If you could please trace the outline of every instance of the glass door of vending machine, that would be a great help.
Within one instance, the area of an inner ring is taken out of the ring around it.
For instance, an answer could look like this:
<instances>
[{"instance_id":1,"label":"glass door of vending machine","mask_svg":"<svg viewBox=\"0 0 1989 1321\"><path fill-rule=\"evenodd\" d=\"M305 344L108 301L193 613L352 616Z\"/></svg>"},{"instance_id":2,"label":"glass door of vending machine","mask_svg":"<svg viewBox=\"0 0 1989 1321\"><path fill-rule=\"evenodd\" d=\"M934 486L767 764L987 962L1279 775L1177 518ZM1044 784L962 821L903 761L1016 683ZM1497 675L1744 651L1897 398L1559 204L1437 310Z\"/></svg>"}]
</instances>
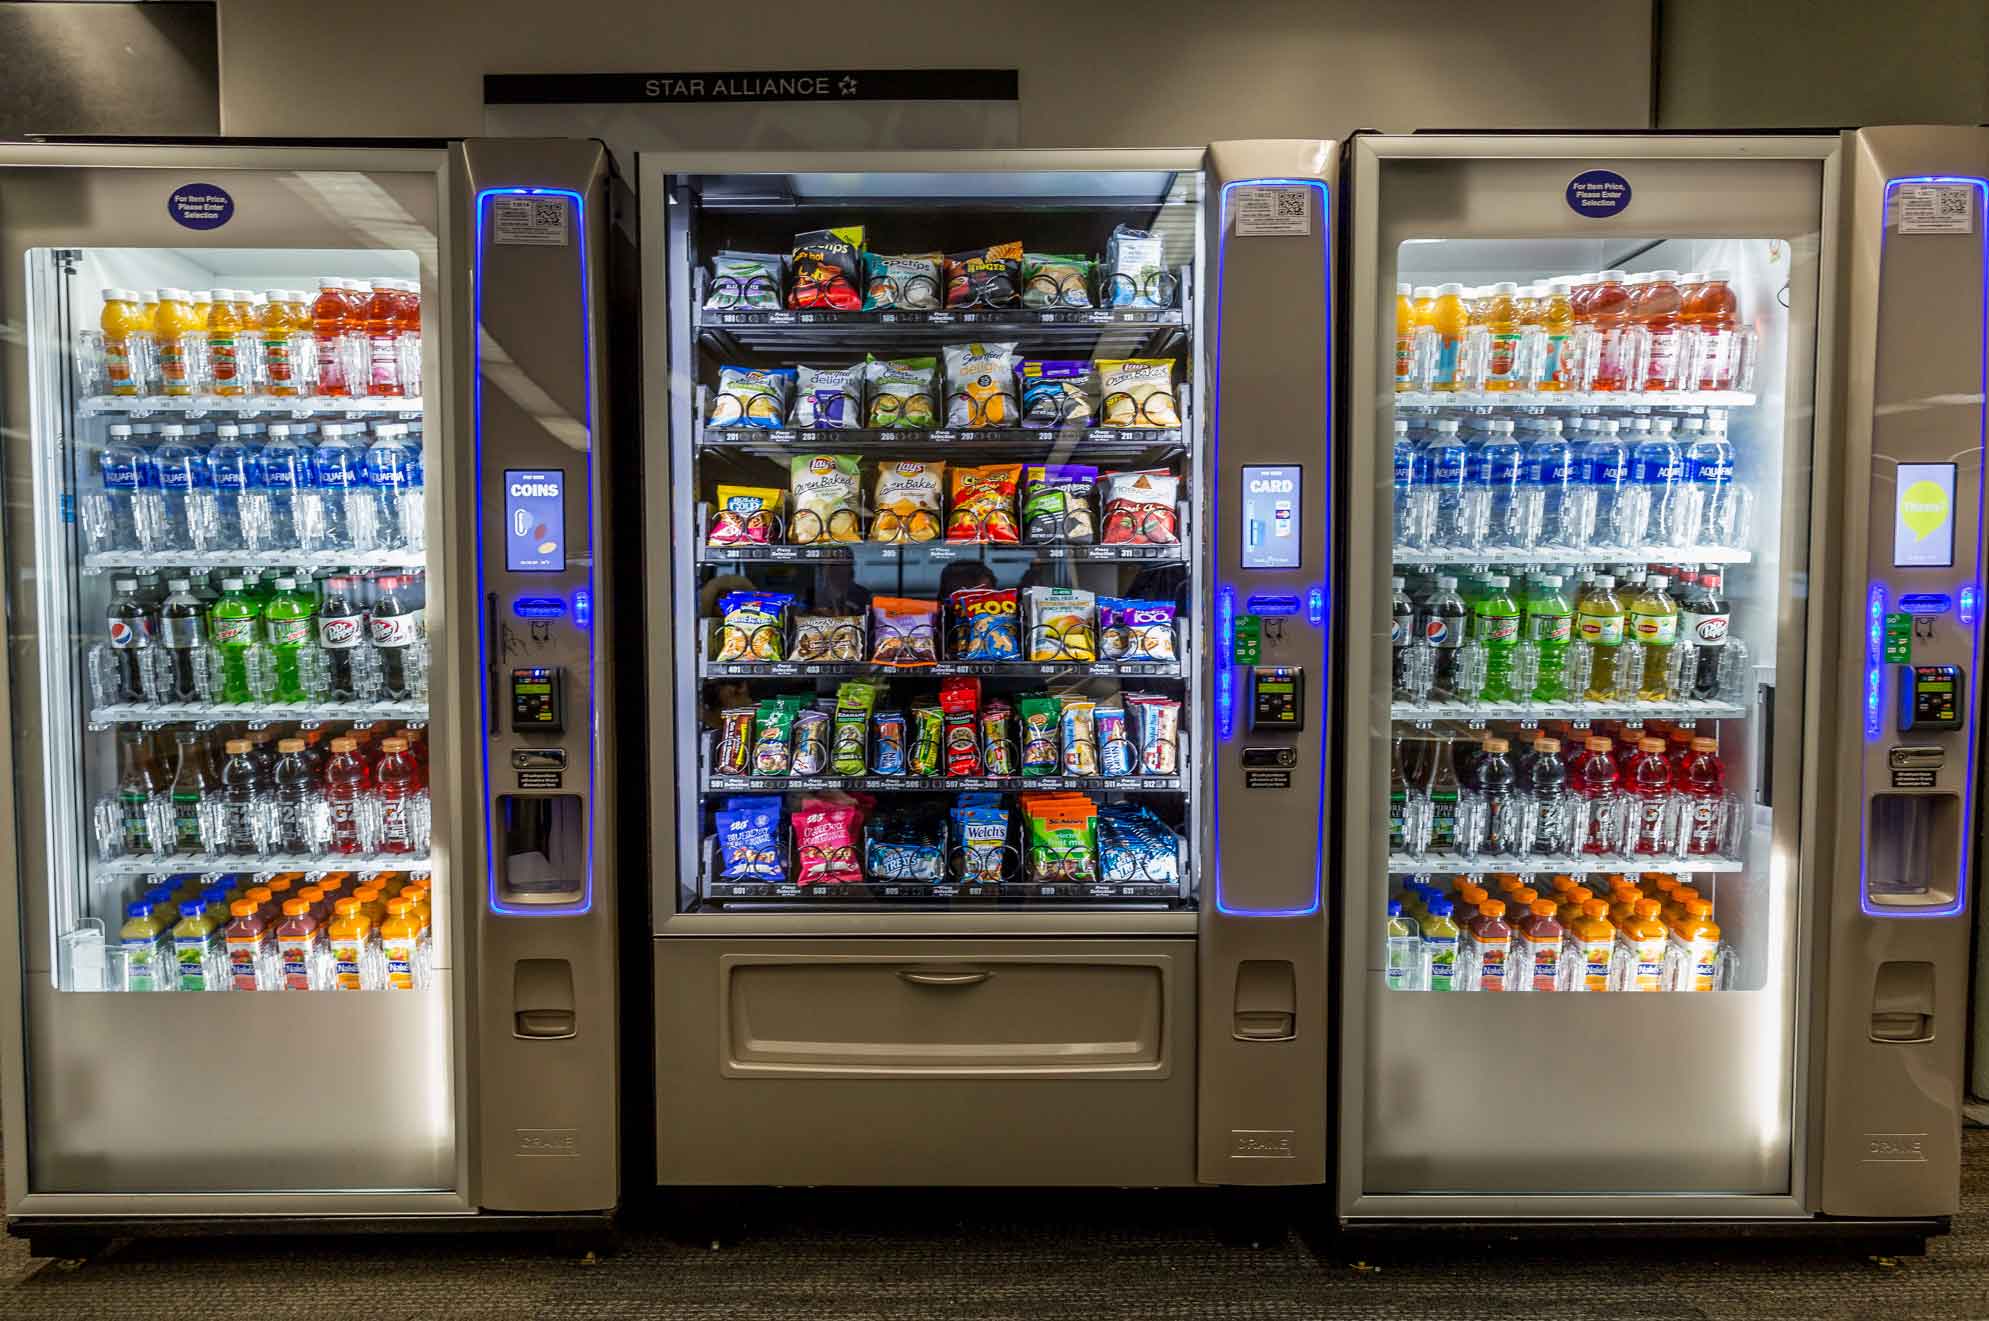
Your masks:
<instances>
[{"instance_id":1,"label":"glass door of vending machine","mask_svg":"<svg viewBox=\"0 0 1989 1321\"><path fill-rule=\"evenodd\" d=\"M7 842L18 886L5 917L10 1211L86 1212L449 1209L463 1205L460 942L452 924L455 786L446 677L432 663L445 617L433 487L448 471L436 401L447 274L445 151L37 147L0 150L0 287L5 297L6 534L12 790Z\"/></svg>"},{"instance_id":2,"label":"glass door of vending machine","mask_svg":"<svg viewBox=\"0 0 1989 1321\"><path fill-rule=\"evenodd\" d=\"M1802 1204L1809 898L1806 740L1830 714L1806 703L1812 616L1810 565L1832 459L1813 444L1819 327L1829 306L1836 138L1568 139L1360 138L1352 148L1354 287L1350 359L1349 759L1343 952L1342 1211L1343 1215L1796 1214Z\"/></svg>"}]
</instances>

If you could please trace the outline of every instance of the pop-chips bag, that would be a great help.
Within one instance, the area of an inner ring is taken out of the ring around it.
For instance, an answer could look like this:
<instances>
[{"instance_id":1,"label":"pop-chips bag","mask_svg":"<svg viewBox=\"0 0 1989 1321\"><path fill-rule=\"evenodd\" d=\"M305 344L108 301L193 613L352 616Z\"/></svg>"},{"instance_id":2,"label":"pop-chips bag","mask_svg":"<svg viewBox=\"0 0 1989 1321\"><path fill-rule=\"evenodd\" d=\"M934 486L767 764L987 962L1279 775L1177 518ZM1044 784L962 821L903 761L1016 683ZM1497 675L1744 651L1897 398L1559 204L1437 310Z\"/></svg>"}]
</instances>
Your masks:
<instances>
[{"instance_id":1,"label":"pop-chips bag","mask_svg":"<svg viewBox=\"0 0 1989 1321\"><path fill-rule=\"evenodd\" d=\"M970 661L1013 661L1021 658L1020 627L1017 589L958 589L949 596L947 605L951 623L949 629L949 655L952 659Z\"/></svg>"},{"instance_id":2,"label":"pop-chips bag","mask_svg":"<svg viewBox=\"0 0 1989 1321\"><path fill-rule=\"evenodd\" d=\"M802 366L796 369L798 375L797 390L792 413L793 423L797 428L835 430L856 428L862 424L861 400L865 365L858 364L845 368L821 369Z\"/></svg>"},{"instance_id":3,"label":"pop-chips bag","mask_svg":"<svg viewBox=\"0 0 1989 1321\"><path fill-rule=\"evenodd\" d=\"M956 466L953 471L953 505L947 523L947 541L1016 544L1019 538L1016 510L1016 496L1022 468L1022 464L996 464L980 466Z\"/></svg>"},{"instance_id":4,"label":"pop-chips bag","mask_svg":"<svg viewBox=\"0 0 1989 1321\"><path fill-rule=\"evenodd\" d=\"M935 310L941 307L941 283L943 255L939 253L886 256L865 252L864 257L866 280L863 307L865 311L892 309L917 310Z\"/></svg>"},{"instance_id":5,"label":"pop-chips bag","mask_svg":"<svg viewBox=\"0 0 1989 1321\"><path fill-rule=\"evenodd\" d=\"M796 374L792 368L762 369L729 366L720 368L720 386L713 397L711 417L707 425L715 429L754 429L777 430L785 426Z\"/></svg>"},{"instance_id":6,"label":"pop-chips bag","mask_svg":"<svg viewBox=\"0 0 1989 1321\"><path fill-rule=\"evenodd\" d=\"M1027 428L1040 429L1094 425L1097 419L1092 388L1093 365L1087 360L1058 360L1024 359L1021 368L1022 397L1021 402L1022 425Z\"/></svg>"},{"instance_id":7,"label":"pop-chips bag","mask_svg":"<svg viewBox=\"0 0 1989 1321\"><path fill-rule=\"evenodd\" d=\"M726 808L715 813L716 830L722 865L721 879L734 881L780 881L786 878L780 847L781 799L777 796L733 799Z\"/></svg>"},{"instance_id":8,"label":"pop-chips bag","mask_svg":"<svg viewBox=\"0 0 1989 1321\"><path fill-rule=\"evenodd\" d=\"M720 251L712 261L712 274L703 307L716 310L770 310L780 308L787 259L783 254L736 251Z\"/></svg>"},{"instance_id":9,"label":"pop-chips bag","mask_svg":"<svg viewBox=\"0 0 1989 1321\"><path fill-rule=\"evenodd\" d=\"M789 525L789 543L802 545L826 542L851 543L862 540L858 495L859 457L852 455L813 454L796 456L789 461L793 513Z\"/></svg>"},{"instance_id":10,"label":"pop-chips bag","mask_svg":"<svg viewBox=\"0 0 1989 1321\"><path fill-rule=\"evenodd\" d=\"M866 416L868 427L879 429L934 429L937 417L934 395L937 361L931 357L888 360L869 359L866 366L869 400Z\"/></svg>"},{"instance_id":11,"label":"pop-chips bag","mask_svg":"<svg viewBox=\"0 0 1989 1321\"><path fill-rule=\"evenodd\" d=\"M1090 544L1096 541L1096 467L1087 465L1033 464L1024 467L1022 517L1025 539L1032 544Z\"/></svg>"},{"instance_id":12,"label":"pop-chips bag","mask_svg":"<svg viewBox=\"0 0 1989 1321\"><path fill-rule=\"evenodd\" d=\"M879 463L871 537L876 542L933 542L940 538L945 466L944 462L924 462L909 460L886 460Z\"/></svg>"},{"instance_id":13,"label":"pop-chips bag","mask_svg":"<svg viewBox=\"0 0 1989 1321\"><path fill-rule=\"evenodd\" d=\"M862 879L857 850L858 810L853 806L810 800L792 815L792 825L796 844L797 880L800 885L854 883Z\"/></svg>"},{"instance_id":14,"label":"pop-chips bag","mask_svg":"<svg viewBox=\"0 0 1989 1321\"><path fill-rule=\"evenodd\" d=\"M1016 382L1015 342L1001 343L975 343L944 347L947 382L947 428L952 429L983 429L1015 426L1019 412Z\"/></svg>"},{"instance_id":15,"label":"pop-chips bag","mask_svg":"<svg viewBox=\"0 0 1989 1321\"><path fill-rule=\"evenodd\" d=\"M797 234L792 256L793 282L787 305L797 309L822 308L851 311L861 308L860 289L864 228L860 225Z\"/></svg>"},{"instance_id":16,"label":"pop-chips bag","mask_svg":"<svg viewBox=\"0 0 1989 1321\"><path fill-rule=\"evenodd\" d=\"M1167 429L1181 426L1178 407L1172 388L1174 359L1130 359L1126 360L1100 360L1096 363L1102 395L1100 417L1102 425L1124 429Z\"/></svg>"},{"instance_id":17,"label":"pop-chips bag","mask_svg":"<svg viewBox=\"0 0 1989 1321\"><path fill-rule=\"evenodd\" d=\"M719 484L707 543L712 546L755 545L769 544L777 539L781 530L781 509L786 493L776 488L765 488Z\"/></svg>"},{"instance_id":18,"label":"pop-chips bag","mask_svg":"<svg viewBox=\"0 0 1989 1321\"><path fill-rule=\"evenodd\" d=\"M1026 253L1022 256L1023 306L1031 308L1087 308L1092 306L1091 283L1095 262L1083 255Z\"/></svg>"},{"instance_id":19,"label":"pop-chips bag","mask_svg":"<svg viewBox=\"0 0 1989 1321\"><path fill-rule=\"evenodd\" d=\"M981 250L947 255L946 261L946 307L951 308L983 307L996 308L1014 307L1018 300L1022 246L1019 241L991 246Z\"/></svg>"},{"instance_id":20,"label":"pop-chips bag","mask_svg":"<svg viewBox=\"0 0 1989 1321\"><path fill-rule=\"evenodd\" d=\"M1105 473L1104 544L1174 545L1179 543L1177 505L1180 479L1165 469Z\"/></svg>"}]
</instances>

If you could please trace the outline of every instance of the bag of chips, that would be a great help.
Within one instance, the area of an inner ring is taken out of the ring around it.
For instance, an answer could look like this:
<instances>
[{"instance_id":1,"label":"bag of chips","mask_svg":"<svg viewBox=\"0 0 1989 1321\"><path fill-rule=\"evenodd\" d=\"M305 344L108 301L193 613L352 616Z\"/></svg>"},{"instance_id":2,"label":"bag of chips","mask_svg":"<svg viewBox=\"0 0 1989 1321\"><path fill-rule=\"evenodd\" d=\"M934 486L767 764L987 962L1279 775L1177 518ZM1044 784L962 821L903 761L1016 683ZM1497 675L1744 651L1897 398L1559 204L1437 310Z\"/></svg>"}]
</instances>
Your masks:
<instances>
[{"instance_id":1,"label":"bag of chips","mask_svg":"<svg viewBox=\"0 0 1989 1321\"><path fill-rule=\"evenodd\" d=\"M934 429L937 417L934 394L937 360L929 357L883 360L868 359L865 371L869 391L867 426L876 429Z\"/></svg>"},{"instance_id":2,"label":"bag of chips","mask_svg":"<svg viewBox=\"0 0 1989 1321\"><path fill-rule=\"evenodd\" d=\"M943 352L946 368L947 390L946 426L951 429L984 429L1016 426L1019 410L1016 382L1015 342L1001 343L973 343L944 347Z\"/></svg>"},{"instance_id":3,"label":"bag of chips","mask_svg":"<svg viewBox=\"0 0 1989 1321\"><path fill-rule=\"evenodd\" d=\"M1114 308L1168 308L1174 305L1178 280L1165 266L1162 238L1149 232L1121 224L1115 228L1109 240L1103 269L1102 294L1107 305Z\"/></svg>"},{"instance_id":4,"label":"bag of chips","mask_svg":"<svg viewBox=\"0 0 1989 1321\"><path fill-rule=\"evenodd\" d=\"M857 428L862 424L861 399L865 364L857 364L846 368L821 369L802 366L797 368L797 391L792 415L794 427L804 429L836 430Z\"/></svg>"},{"instance_id":5,"label":"bag of chips","mask_svg":"<svg viewBox=\"0 0 1989 1321\"><path fill-rule=\"evenodd\" d=\"M1147 807L1129 803L1107 803L1100 807L1096 824L1101 877L1108 882L1178 884L1180 876L1179 841L1173 830Z\"/></svg>"},{"instance_id":6,"label":"bag of chips","mask_svg":"<svg viewBox=\"0 0 1989 1321\"><path fill-rule=\"evenodd\" d=\"M771 368L767 369L728 366L720 368L720 384L712 402L712 411L708 426L715 429L750 429L777 430L786 426L790 399L797 376L793 368Z\"/></svg>"},{"instance_id":7,"label":"bag of chips","mask_svg":"<svg viewBox=\"0 0 1989 1321\"><path fill-rule=\"evenodd\" d=\"M1092 306L1091 283L1095 262L1083 255L1026 253L1022 256L1023 306L1031 308L1087 308Z\"/></svg>"},{"instance_id":8,"label":"bag of chips","mask_svg":"<svg viewBox=\"0 0 1989 1321\"><path fill-rule=\"evenodd\" d=\"M771 310L780 308L787 259L783 254L736 251L720 251L713 259L711 276L703 306L715 310Z\"/></svg>"},{"instance_id":9,"label":"bag of chips","mask_svg":"<svg viewBox=\"0 0 1989 1321\"><path fill-rule=\"evenodd\" d=\"M1058 775L1061 767L1061 754L1059 738L1060 705L1056 697L1021 697L1018 706L1021 774L1026 777Z\"/></svg>"},{"instance_id":10,"label":"bag of chips","mask_svg":"<svg viewBox=\"0 0 1989 1321\"><path fill-rule=\"evenodd\" d=\"M871 604L872 661L877 664L902 667L929 665L937 661L939 602L907 598L873 597Z\"/></svg>"},{"instance_id":11,"label":"bag of chips","mask_svg":"<svg viewBox=\"0 0 1989 1321\"><path fill-rule=\"evenodd\" d=\"M941 284L943 255L939 253L886 256L865 252L864 259L866 278L863 309L867 311L892 309L915 310L937 310L941 305Z\"/></svg>"},{"instance_id":12,"label":"bag of chips","mask_svg":"<svg viewBox=\"0 0 1989 1321\"><path fill-rule=\"evenodd\" d=\"M1098 603L1101 653L1104 659L1115 661L1172 661L1178 658L1175 629L1176 606L1173 602L1108 598L1101 598Z\"/></svg>"},{"instance_id":13,"label":"bag of chips","mask_svg":"<svg viewBox=\"0 0 1989 1321\"><path fill-rule=\"evenodd\" d=\"M857 859L858 809L854 806L810 800L795 811L791 819L796 848L797 883L801 885L855 883L863 878Z\"/></svg>"},{"instance_id":14,"label":"bag of chips","mask_svg":"<svg viewBox=\"0 0 1989 1321\"><path fill-rule=\"evenodd\" d=\"M950 812L956 879L965 884L995 884L1018 878L1010 861L1009 811L997 805L971 805L963 800Z\"/></svg>"},{"instance_id":15,"label":"bag of chips","mask_svg":"<svg viewBox=\"0 0 1989 1321\"><path fill-rule=\"evenodd\" d=\"M1099 469L1090 465L1034 464L1025 466L1022 482L1022 521L1025 539L1032 544L1092 544L1096 539L1095 485Z\"/></svg>"},{"instance_id":16,"label":"bag of chips","mask_svg":"<svg viewBox=\"0 0 1989 1321\"><path fill-rule=\"evenodd\" d=\"M947 541L1011 544L1019 542L1016 508L1016 496L1022 469L1022 464L996 464L980 466L955 466L952 476L952 508L947 521Z\"/></svg>"},{"instance_id":17,"label":"bag of chips","mask_svg":"<svg viewBox=\"0 0 1989 1321\"><path fill-rule=\"evenodd\" d=\"M1086 795L1072 793L1030 794L1019 796L1027 831L1028 874L1031 882L1096 882L1096 806Z\"/></svg>"},{"instance_id":18,"label":"bag of chips","mask_svg":"<svg viewBox=\"0 0 1989 1321\"><path fill-rule=\"evenodd\" d=\"M1096 363L1101 394L1100 419L1102 425L1124 429L1156 429L1177 428L1181 425L1178 407L1172 386L1174 359L1130 359L1126 360L1100 360Z\"/></svg>"},{"instance_id":19,"label":"bag of chips","mask_svg":"<svg viewBox=\"0 0 1989 1321\"><path fill-rule=\"evenodd\" d=\"M868 765L868 738L870 721L878 690L876 684L861 680L849 680L839 685L836 701L830 761L833 774L844 776L859 776L864 774Z\"/></svg>"},{"instance_id":20,"label":"bag of chips","mask_svg":"<svg viewBox=\"0 0 1989 1321\"><path fill-rule=\"evenodd\" d=\"M851 311L861 308L860 287L864 228L860 225L797 234L791 260L794 277L787 305L797 309L822 308Z\"/></svg>"},{"instance_id":21,"label":"bag of chips","mask_svg":"<svg viewBox=\"0 0 1989 1321\"><path fill-rule=\"evenodd\" d=\"M1093 368L1088 360L1061 360L1025 359L1020 367L1022 394L1020 412L1024 428L1043 429L1094 425L1097 419L1092 386Z\"/></svg>"},{"instance_id":22,"label":"bag of chips","mask_svg":"<svg viewBox=\"0 0 1989 1321\"><path fill-rule=\"evenodd\" d=\"M781 530L781 508L786 493L778 489L719 484L707 543L715 547L741 545L765 545L777 540Z\"/></svg>"},{"instance_id":23,"label":"bag of chips","mask_svg":"<svg viewBox=\"0 0 1989 1321\"><path fill-rule=\"evenodd\" d=\"M878 542L930 542L938 540L941 532L945 463L907 460L880 461L876 484L871 539Z\"/></svg>"},{"instance_id":24,"label":"bag of chips","mask_svg":"<svg viewBox=\"0 0 1989 1321\"><path fill-rule=\"evenodd\" d=\"M791 594L756 591L739 591L725 594L718 600L722 619L719 636L719 653L715 658L719 662L779 661L784 659L787 612L796 598Z\"/></svg>"},{"instance_id":25,"label":"bag of chips","mask_svg":"<svg viewBox=\"0 0 1989 1321\"><path fill-rule=\"evenodd\" d=\"M799 697L766 698L758 704L756 715L756 731L753 755L752 775L766 777L787 776L791 771L793 723L801 705Z\"/></svg>"},{"instance_id":26,"label":"bag of chips","mask_svg":"<svg viewBox=\"0 0 1989 1321\"><path fill-rule=\"evenodd\" d=\"M1018 241L988 247L977 251L949 254L944 261L947 281L945 303L947 308L987 307L992 308L1012 307L1017 305L1022 246Z\"/></svg>"},{"instance_id":27,"label":"bag of chips","mask_svg":"<svg viewBox=\"0 0 1989 1321\"><path fill-rule=\"evenodd\" d=\"M790 461L790 483L793 513L789 525L789 542L800 545L828 542L847 543L861 541L861 522L858 504L860 459L853 455L810 454L794 456Z\"/></svg>"},{"instance_id":28,"label":"bag of chips","mask_svg":"<svg viewBox=\"0 0 1989 1321\"><path fill-rule=\"evenodd\" d=\"M1180 480L1174 473L1164 469L1105 473L1105 502L1103 514L1104 544L1158 545L1179 545L1177 504Z\"/></svg>"},{"instance_id":29,"label":"bag of chips","mask_svg":"<svg viewBox=\"0 0 1989 1321\"><path fill-rule=\"evenodd\" d=\"M1129 694L1124 699L1133 728L1133 736L1140 753L1140 769L1142 774L1171 776L1179 773L1180 701L1160 695Z\"/></svg>"},{"instance_id":30,"label":"bag of chips","mask_svg":"<svg viewBox=\"0 0 1989 1321\"><path fill-rule=\"evenodd\" d=\"M971 661L1016 661L1021 657L1018 593L1016 589L969 588L955 591L948 598L948 654L951 659Z\"/></svg>"},{"instance_id":31,"label":"bag of chips","mask_svg":"<svg viewBox=\"0 0 1989 1321\"><path fill-rule=\"evenodd\" d=\"M754 749L755 707L727 708L722 712L716 748L714 773L721 775L746 775L750 771Z\"/></svg>"},{"instance_id":32,"label":"bag of chips","mask_svg":"<svg viewBox=\"0 0 1989 1321\"><path fill-rule=\"evenodd\" d=\"M830 713L811 708L799 711L796 715L793 728L793 748L790 773L795 776L816 776L824 773L829 763L832 731Z\"/></svg>"},{"instance_id":33,"label":"bag of chips","mask_svg":"<svg viewBox=\"0 0 1989 1321\"><path fill-rule=\"evenodd\" d=\"M796 621L793 661L815 663L856 663L865 660L864 617L859 616L801 616Z\"/></svg>"},{"instance_id":34,"label":"bag of chips","mask_svg":"<svg viewBox=\"0 0 1989 1321\"><path fill-rule=\"evenodd\" d=\"M1093 592L1080 589L1049 586L1034 586L1026 589L1031 623L1027 659L1033 662L1057 662L1092 663L1098 659L1096 602Z\"/></svg>"},{"instance_id":35,"label":"bag of chips","mask_svg":"<svg viewBox=\"0 0 1989 1321\"><path fill-rule=\"evenodd\" d=\"M777 796L734 800L714 814L721 865L721 880L782 882L785 878L785 867L781 854L781 799Z\"/></svg>"},{"instance_id":36,"label":"bag of chips","mask_svg":"<svg viewBox=\"0 0 1989 1321\"><path fill-rule=\"evenodd\" d=\"M946 838L946 818L936 805L917 804L893 807L865 823L865 870L870 880L884 882L939 882L945 878Z\"/></svg>"}]
</instances>

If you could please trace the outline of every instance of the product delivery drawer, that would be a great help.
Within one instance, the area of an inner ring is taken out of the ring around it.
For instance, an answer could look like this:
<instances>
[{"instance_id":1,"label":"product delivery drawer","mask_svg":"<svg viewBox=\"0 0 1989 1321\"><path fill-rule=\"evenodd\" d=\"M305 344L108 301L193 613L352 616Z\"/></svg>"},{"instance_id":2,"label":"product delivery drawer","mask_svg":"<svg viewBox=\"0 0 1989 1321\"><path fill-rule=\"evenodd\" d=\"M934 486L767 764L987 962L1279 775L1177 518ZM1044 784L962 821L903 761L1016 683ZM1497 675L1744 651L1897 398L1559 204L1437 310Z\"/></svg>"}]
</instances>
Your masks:
<instances>
[{"instance_id":1,"label":"product delivery drawer","mask_svg":"<svg viewBox=\"0 0 1989 1321\"><path fill-rule=\"evenodd\" d=\"M1043 1074L1164 1076L1172 1065L1166 1043L1171 960L1139 956L1046 956L1030 953L925 958L852 954L768 955L734 953L720 960L721 1068L728 1074L987 1076Z\"/></svg>"}]
</instances>

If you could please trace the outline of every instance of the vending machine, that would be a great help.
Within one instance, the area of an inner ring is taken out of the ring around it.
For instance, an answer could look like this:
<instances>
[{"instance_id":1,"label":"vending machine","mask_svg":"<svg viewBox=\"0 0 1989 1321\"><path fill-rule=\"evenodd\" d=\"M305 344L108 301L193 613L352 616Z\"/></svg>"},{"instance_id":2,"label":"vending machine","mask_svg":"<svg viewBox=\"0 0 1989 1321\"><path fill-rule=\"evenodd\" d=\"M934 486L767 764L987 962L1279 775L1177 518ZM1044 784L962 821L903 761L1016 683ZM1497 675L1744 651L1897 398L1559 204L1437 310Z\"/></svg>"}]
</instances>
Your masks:
<instances>
[{"instance_id":1,"label":"vending machine","mask_svg":"<svg viewBox=\"0 0 1989 1321\"><path fill-rule=\"evenodd\" d=\"M535 142L406 146L90 145L0 145L0 393L6 444L4 693L10 736L0 750L0 1044L9 1229L53 1245L173 1226L596 1225L617 1203L615 957L607 638L592 623L611 608L593 548L612 527L602 508L601 304L610 167L597 143Z\"/></svg>"},{"instance_id":2,"label":"vending machine","mask_svg":"<svg viewBox=\"0 0 1989 1321\"><path fill-rule=\"evenodd\" d=\"M1346 639L1337 1195L1346 1226L1656 1220L1904 1234L1936 1232L1955 1208L1973 846L1981 556L1985 135L1975 130L1887 129L1814 136L1363 137L1350 144Z\"/></svg>"},{"instance_id":3,"label":"vending machine","mask_svg":"<svg viewBox=\"0 0 1989 1321\"><path fill-rule=\"evenodd\" d=\"M1330 357L1335 151L1325 142L1269 142L1195 150L640 157L649 788L659 1184L1160 1184L1317 1182L1325 1176L1325 852L1329 730Z\"/></svg>"}]
</instances>

